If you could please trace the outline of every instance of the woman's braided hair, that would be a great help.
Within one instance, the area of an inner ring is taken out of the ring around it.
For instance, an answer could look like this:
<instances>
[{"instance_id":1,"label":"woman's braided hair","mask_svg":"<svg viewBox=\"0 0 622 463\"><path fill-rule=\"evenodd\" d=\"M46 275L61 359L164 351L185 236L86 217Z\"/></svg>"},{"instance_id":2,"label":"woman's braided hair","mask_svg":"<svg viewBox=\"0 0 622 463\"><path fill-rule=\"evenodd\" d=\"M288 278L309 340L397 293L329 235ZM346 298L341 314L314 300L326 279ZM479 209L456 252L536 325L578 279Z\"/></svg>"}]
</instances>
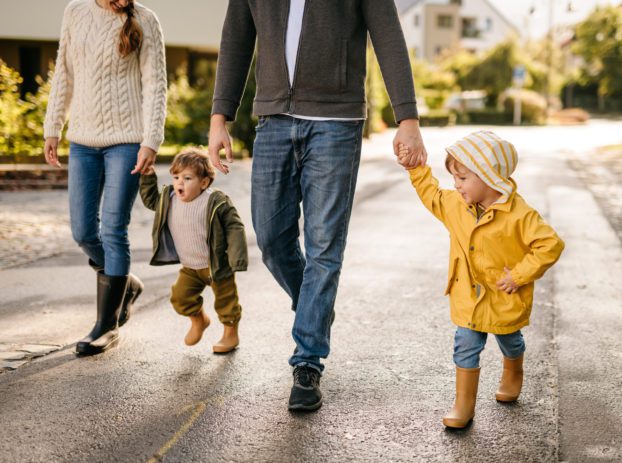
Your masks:
<instances>
[{"instance_id":1,"label":"woman's braided hair","mask_svg":"<svg viewBox=\"0 0 622 463\"><path fill-rule=\"evenodd\" d=\"M127 18L121 30L120 37L119 50L120 54L124 57L139 49L142 43L143 35L142 29L135 17L136 15L134 0L128 0L127 6L122 9L122 12L126 14Z\"/></svg>"}]
</instances>

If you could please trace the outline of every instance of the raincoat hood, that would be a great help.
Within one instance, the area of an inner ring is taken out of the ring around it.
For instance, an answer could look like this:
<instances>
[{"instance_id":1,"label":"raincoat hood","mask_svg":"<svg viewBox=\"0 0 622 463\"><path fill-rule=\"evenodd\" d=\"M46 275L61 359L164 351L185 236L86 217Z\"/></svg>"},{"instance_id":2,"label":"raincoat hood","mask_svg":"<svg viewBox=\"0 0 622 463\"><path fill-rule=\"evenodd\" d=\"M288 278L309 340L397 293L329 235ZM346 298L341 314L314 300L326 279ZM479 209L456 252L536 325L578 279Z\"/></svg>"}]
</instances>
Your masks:
<instances>
[{"instance_id":1,"label":"raincoat hood","mask_svg":"<svg viewBox=\"0 0 622 463\"><path fill-rule=\"evenodd\" d=\"M517 151L512 144L490 131L479 131L471 134L446 148L446 152L474 173L491 188L497 191L502 195L496 203L506 203L516 189L516 184L511 178L518 161Z\"/></svg>"}]
</instances>

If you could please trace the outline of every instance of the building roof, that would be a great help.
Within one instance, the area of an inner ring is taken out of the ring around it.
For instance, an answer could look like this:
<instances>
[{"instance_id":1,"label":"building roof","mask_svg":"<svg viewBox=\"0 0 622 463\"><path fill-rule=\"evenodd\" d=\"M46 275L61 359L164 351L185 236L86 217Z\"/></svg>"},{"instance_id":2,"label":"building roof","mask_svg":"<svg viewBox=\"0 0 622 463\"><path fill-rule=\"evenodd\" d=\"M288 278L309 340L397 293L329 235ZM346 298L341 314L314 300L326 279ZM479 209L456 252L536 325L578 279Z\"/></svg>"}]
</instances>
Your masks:
<instances>
[{"instance_id":1,"label":"building roof","mask_svg":"<svg viewBox=\"0 0 622 463\"><path fill-rule=\"evenodd\" d=\"M146 6L154 11L158 16L161 22L167 46L189 47L210 52L217 51L219 46L222 28L227 8L227 0L185 0L181 2L172 2L168 0L139 0ZM70 0L20 0L15 2L3 2L0 7L0 39L55 41L59 41L63 11ZM184 7L180 8L179 3L184 3Z\"/></svg>"},{"instance_id":2,"label":"building roof","mask_svg":"<svg viewBox=\"0 0 622 463\"><path fill-rule=\"evenodd\" d=\"M449 3L449 0L394 0L399 14L401 15L405 13L413 7L420 3ZM488 0L484 0L487 4L508 26L518 32L518 27L498 9L493 3ZM622 4L620 4L620 8L622 8Z\"/></svg>"},{"instance_id":3,"label":"building roof","mask_svg":"<svg viewBox=\"0 0 622 463\"><path fill-rule=\"evenodd\" d=\"M402 14L421 1L422 0L394 0L399 14L401 15Z\"/></svg>"}]
</instances>

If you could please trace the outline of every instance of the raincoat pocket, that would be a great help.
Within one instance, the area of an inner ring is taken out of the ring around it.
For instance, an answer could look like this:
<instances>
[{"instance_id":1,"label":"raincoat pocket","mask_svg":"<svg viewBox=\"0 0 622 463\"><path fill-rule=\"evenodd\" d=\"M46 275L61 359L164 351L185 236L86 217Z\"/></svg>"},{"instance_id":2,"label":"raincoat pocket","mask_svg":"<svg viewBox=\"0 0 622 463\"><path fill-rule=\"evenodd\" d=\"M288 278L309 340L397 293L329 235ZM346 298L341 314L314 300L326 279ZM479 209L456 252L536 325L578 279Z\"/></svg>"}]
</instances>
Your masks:
<instances>
[{"instance_id":1,"label":"raincoat pocket","mask_svg":"<svg viewBox=\"0 0 622 463\"><path fill-rule=\"evenodd\" d=\"M456 274L457 267L458 261L459 260L456 256L450 263L450 265L448 275L448 280L444 295L448 295L450 292L453 285L454 281L457 281Z\"/></svg>"}]
</instances>

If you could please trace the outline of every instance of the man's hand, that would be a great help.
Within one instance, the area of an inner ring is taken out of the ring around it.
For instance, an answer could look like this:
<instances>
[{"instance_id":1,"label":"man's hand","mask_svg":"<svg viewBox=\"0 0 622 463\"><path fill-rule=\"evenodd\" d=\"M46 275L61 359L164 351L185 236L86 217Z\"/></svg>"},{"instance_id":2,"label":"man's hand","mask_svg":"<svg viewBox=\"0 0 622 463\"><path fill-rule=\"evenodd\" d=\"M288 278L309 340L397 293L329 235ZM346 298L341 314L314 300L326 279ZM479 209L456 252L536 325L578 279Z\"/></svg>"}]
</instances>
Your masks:
<instances>
[{"instance_id":1,"label":"man's hand","mask_svg":"<svg viewBox=\"0 0 622 463\"><path fill-rule=\"evenodd\" d=\"M419 165L424 166L427 161L427 153L420 133L418 120L414 119L407 119L401 121L396 135L393 141L394 154L399 157L399 145L401 144L409 149L409 153L402 161L398 159L399 163L407 169L415 168Z\"/></svg>"},{"instance_id":2,"label":"man's hand","mask_svg":"<svg viewBox=\"0 0 622 463\"><path fill-rule=\"evenodd\" d=\"M141 173L142 174L147 174L148 170L153 167L157 153L157 152L150 148L145 146L141 146L138 153L137 158L137 162L134 169L131 172L131 174Z\"/></svg>"},{"instance_id":3,"label":"man's hand","mask_svg":"<svg viewBox=\"0 0 622 463\"><path fill-rule=\"evenodd\" d=\"M501 279L497 281L498 288L507 293L512 294L518 291L519 287L512 278L510 269L504 266L505 275Z\"/></svg>"},{"instance_id":4,"label":"man's hand","mask_svg":"<svg viewBox=\"0 0 622 463\"><path fill-rule=\"evenodd\" d=\"M228 174L229 170L229 166L222 163L219 154L221 149L225 149L226 159L228 163L233 163L233 157L230 137L225 124L225 116L220 114L213 114L211 119L208 150L211 163L220 171L225 174Z\"/></svg>"},{"instance_id":5,"label":"man's hand","mask_svg":"<svg viewBox=\"0 0 622 463\"><path fill-rule=\"evenodd\" d=\"M61 165L58 159L58 151L59 138L54 137L50 137L46 139L45 138L44 154L46 162L50 165L54 167L60 168Z\"/></svg>"}]
</instances>

